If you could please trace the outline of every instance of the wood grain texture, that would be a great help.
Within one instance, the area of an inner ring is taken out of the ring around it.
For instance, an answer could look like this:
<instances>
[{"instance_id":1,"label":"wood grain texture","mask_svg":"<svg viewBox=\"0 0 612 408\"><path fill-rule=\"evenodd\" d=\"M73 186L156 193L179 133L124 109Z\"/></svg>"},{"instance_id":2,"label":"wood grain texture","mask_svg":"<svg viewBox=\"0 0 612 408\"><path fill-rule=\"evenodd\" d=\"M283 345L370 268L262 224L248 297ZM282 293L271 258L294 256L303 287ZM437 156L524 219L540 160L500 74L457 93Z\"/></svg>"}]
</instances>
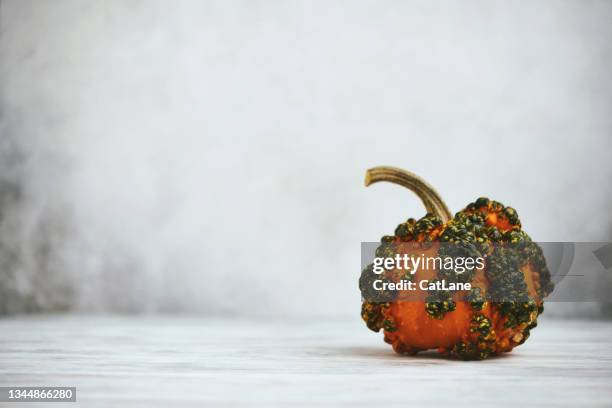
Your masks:
<instances>
[{"instance_id":1,"label":"wood grain texture","mask_svg":"<svg viewBox=\"0 0 612 408\"><path fill-rule=\"evenodd\" d=\"M37 385L77 386L78 403L64 406L105 406L300 405L379 405L476 407L483 406L610 406L612 402L612 324L608 322L542 320L527 343L508 355L479 362L448 361L432 354L409 357L396 356L384 342L381 335L370 332L358 321L261 321L205 319L182 317L132 317L49 316L0 319L0 386Z\"/></svg>"}]
</instances>

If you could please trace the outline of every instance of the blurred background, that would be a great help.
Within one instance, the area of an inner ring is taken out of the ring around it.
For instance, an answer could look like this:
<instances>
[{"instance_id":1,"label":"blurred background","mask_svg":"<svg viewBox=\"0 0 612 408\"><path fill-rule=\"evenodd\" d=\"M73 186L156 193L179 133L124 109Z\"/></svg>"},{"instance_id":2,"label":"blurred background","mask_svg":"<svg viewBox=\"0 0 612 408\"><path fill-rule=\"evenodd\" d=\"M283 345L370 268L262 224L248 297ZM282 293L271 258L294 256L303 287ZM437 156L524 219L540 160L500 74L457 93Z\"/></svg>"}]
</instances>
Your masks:
<instances>
[{"instance_id":1,"label":"blurred background","mask_svg":"<svg viewBox=\"0 0 612 408\"><path fill-rule=\"evenodd\" d=\"M0 0L0 315L33 312L187 313L210 316L359 317L360 242L377 240L407 218L423 216L422 204L407 191L392 185L363 186L364 170L375 165L394 165L418 173L436 187L454 212L483 194L516 208L527 232L538 241L608 241L612 239L612 115L612 1L545 1L531 2L463 1L158 1ZM602 305L557 303L546 306L549 316L600 317Z\"/></svg>"}]
</instances>

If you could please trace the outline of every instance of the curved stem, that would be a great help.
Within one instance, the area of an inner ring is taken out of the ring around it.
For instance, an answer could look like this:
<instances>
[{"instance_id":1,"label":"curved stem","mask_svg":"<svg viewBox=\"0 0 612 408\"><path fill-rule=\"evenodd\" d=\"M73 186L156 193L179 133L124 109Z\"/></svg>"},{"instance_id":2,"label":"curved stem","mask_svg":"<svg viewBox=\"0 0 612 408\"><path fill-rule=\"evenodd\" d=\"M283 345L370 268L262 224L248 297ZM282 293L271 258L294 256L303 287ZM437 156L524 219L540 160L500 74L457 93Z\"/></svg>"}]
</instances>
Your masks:
<instances>
[{"instance_id":1,"label":"curved stem","mask_svg":"<svg viewBox=\"0 0 612 408\"><path fill-rule=\"evenodd\" d=\"M453 218L447 206L433 187L416 175L405 170L393 167L382 166L372 168L366 171L365 184L367 186L378 182L385 181L404 186L414 192L422 201L427 211L439 217L445 223Z\"/></svg>"}]
</instances>

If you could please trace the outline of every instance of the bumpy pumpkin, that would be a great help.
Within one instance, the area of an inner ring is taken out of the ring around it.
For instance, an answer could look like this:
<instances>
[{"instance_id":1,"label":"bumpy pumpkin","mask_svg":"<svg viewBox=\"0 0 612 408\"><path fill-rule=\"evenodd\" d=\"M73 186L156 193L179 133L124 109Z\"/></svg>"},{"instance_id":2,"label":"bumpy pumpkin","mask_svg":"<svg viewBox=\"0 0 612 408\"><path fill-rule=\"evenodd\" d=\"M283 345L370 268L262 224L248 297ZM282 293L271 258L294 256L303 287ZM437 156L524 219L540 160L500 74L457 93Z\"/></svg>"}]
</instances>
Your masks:
<instances>
[{"instance_id":1,"label":"bumpy pumpkin","mask_svg":"<svg viewBox=\"0 0 612 408\"><path fill-rule=\"evenodd\" d=\"M437 278L470 281L473 288L468 291L432 291L420 300L403 301L401 292L382 301L368 296L374 277L371 264L363 270L359 282L363 298L361 317L372 331L384 330L384 339L397 353L411 355L426 350L435 349L446 356L468 360L479 359L509 351L526 341L537 322L537 316L543 312L543 300L554 288L541 248L522 230L517 212L512 208L482 197L471 203L453 217L437 192L427 183L414 174L393 167L376 167L367 171L365 185L386 181L407 187L419 196L428 213L418 220L411 218L397 227L394 234L383 237L376 254L387 252L390 246L396 249L403 243L457 244L483 255L487 259L484 268L461 276L451 276L445 271L435 271ZM398 277L391 271L383 276L390 281ZM417 271L411 279L423 279L423 271Z\"/></svg>"}]
</instances>

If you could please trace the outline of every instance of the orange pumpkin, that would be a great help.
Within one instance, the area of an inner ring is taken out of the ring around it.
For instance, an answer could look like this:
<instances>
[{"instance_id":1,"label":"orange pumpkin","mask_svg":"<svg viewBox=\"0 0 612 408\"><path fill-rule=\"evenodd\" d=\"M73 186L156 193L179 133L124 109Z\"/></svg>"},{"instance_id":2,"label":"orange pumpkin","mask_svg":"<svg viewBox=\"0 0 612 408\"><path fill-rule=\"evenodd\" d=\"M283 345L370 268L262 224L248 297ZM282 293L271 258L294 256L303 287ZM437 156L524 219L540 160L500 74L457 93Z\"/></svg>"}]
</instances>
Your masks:
<instances>
[{"instance_id":1,"label":"orange pumpkin","mask_svg":"<svg viewBox=\"0 0 612 408\"><path fill-rule=\"evenodd\" d=\"M480 198L452 216L444 202L431 186L414 174L393 167L377 167L367 171L365 185L386 181L407 187L419 196L428 212L419 221L411 218L397 227L394 234L383 237L376 253L386 253L391 247L394 254L413 254L417 245L430 255L440 255L448 246L466 249L481 255L486 260L482 267L462 276L447 270L420 268L409 277L415 282L449 279L453 282L468 282L471 289L452 291L445 290L425 291L418 284L413 292L400 291L385 299L372 298L372 282L381 276L388 281L395 282L404 274L390 269L382 275L375 275L371 264L363 270L359 284L363 296L362 317L370 329L384 332L384 339L399 354L413 354L424 350L435 349L444 355L464 359L479 359L509 351L526 341L537 322L538 315L543 312L543 299L554 289L541 248L523 231L516 210L486 198Z\"/></svg>"}]
</instances>

